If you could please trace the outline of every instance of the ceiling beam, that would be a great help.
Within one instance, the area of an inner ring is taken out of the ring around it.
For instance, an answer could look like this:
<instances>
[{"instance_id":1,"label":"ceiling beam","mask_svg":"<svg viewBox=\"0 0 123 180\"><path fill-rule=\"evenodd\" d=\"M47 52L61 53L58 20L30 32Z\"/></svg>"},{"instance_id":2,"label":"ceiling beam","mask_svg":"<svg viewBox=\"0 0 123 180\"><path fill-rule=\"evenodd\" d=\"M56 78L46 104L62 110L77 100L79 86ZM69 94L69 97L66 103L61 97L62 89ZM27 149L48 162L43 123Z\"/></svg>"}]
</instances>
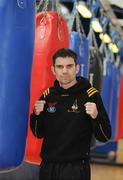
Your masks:
<instances>
[{"instance_id":1,"label":"ceiling beam","mask_svg":"<svg viewBox=\"0 0 123 180\"><path fill-rule=\"evenodd\" d=\"M110 3L111 4L116 6L120 8L123 8L123 0L108 0Z\"/></svg>"}]
</instances>

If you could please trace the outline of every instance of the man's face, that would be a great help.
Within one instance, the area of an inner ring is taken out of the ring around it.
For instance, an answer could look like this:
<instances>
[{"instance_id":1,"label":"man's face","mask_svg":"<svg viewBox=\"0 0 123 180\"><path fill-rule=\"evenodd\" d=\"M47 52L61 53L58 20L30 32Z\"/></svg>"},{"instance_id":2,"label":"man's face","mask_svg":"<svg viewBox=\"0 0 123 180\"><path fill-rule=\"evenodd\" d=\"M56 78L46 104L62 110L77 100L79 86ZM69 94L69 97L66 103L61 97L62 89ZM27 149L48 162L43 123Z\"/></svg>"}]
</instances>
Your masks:
<instances>
[{"instance_id":1,"label":"man's face","mask_svg":"<svg viewBox=\"0 0 123 180\"><path fill-rule=\"evenodd\" d=\"M64 57L59 57L56 59L55 66L52 67L53 74L55 75L57 80L58 80L61 85L68 85L69 87L69 84L72 84L70 83L76 81L76 74L79 70L79 66L75 64L74 59L72 57L68 57L62 58Z\"/></svg>"}]
</instances>

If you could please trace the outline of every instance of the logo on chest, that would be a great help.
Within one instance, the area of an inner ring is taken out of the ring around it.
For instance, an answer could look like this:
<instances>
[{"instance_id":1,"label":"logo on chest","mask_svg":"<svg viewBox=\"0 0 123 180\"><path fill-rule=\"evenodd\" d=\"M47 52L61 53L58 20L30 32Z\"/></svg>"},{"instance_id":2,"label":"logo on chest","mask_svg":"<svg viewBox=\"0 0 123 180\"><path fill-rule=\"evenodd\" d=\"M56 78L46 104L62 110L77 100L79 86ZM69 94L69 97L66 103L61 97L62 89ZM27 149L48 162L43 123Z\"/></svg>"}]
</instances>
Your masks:
<instances>
[{"instance_id":1,"label":"logo on chest","mask_svg":"<svg viewBox=\"0 0 123 180\"><path fill-rule=\"evenodd\" d=\"M77 101L77 99L76 99L73 104L70 108L69 110L68 108L68 112L70 112L79 113Z\"/></svg>"},{"instance_id":2,"label":"logo on chest","mask_svg":"<svg viewBox=\"0 0 123 180\"><path fill-rule=\"evenodd\" d=\"M56 111L56 106L57 102L49 102L48 105L47 111L50 113L55 113Z\"/></svg>"}]
</instances>

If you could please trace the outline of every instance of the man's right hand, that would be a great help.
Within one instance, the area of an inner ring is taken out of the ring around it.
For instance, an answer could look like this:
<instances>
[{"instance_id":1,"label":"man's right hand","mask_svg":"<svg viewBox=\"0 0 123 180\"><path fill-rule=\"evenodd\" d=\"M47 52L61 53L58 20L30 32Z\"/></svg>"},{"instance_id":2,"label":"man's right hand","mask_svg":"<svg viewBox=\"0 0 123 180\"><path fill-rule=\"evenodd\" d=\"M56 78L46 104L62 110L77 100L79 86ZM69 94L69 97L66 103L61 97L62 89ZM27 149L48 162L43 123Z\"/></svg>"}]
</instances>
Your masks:
<instances>
[{"instance_id":1,"label":"man's right hand","mask_svg":"<svg viewBox=\"0 0 123 180\"><path fill-rule=\"evenodd\" d=\"M35 102L34 107L34 111L35 115L39 115L44 109L44 104L45 106L46 102L45 100L39 100Z\"/></svg>"}]
</instances>

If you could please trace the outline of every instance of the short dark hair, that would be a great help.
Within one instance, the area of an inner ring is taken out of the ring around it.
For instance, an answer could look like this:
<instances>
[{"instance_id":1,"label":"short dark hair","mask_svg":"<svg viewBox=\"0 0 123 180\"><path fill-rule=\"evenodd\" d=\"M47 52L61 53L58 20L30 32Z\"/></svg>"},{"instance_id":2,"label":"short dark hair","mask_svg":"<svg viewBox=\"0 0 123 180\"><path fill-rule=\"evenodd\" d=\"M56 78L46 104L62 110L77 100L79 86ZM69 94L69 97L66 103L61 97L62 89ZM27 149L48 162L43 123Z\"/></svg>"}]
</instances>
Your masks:
<instances>
[{"instance_id":1,"label":"short dark hair","mask_svg":"<svg viewBox=\"0 0 123 180\"><path fill-rule=\"evenodd\" d=\"M69 57L70 57L74 59L75 64L77 64L77 54L75 52L70 49L66 48L62 48L58 50L57 50L53 56L52 61L53 59L53 66L55 66L56 59L59 57L64 57L62 58Z\"/></svg>"}]
</instances>

